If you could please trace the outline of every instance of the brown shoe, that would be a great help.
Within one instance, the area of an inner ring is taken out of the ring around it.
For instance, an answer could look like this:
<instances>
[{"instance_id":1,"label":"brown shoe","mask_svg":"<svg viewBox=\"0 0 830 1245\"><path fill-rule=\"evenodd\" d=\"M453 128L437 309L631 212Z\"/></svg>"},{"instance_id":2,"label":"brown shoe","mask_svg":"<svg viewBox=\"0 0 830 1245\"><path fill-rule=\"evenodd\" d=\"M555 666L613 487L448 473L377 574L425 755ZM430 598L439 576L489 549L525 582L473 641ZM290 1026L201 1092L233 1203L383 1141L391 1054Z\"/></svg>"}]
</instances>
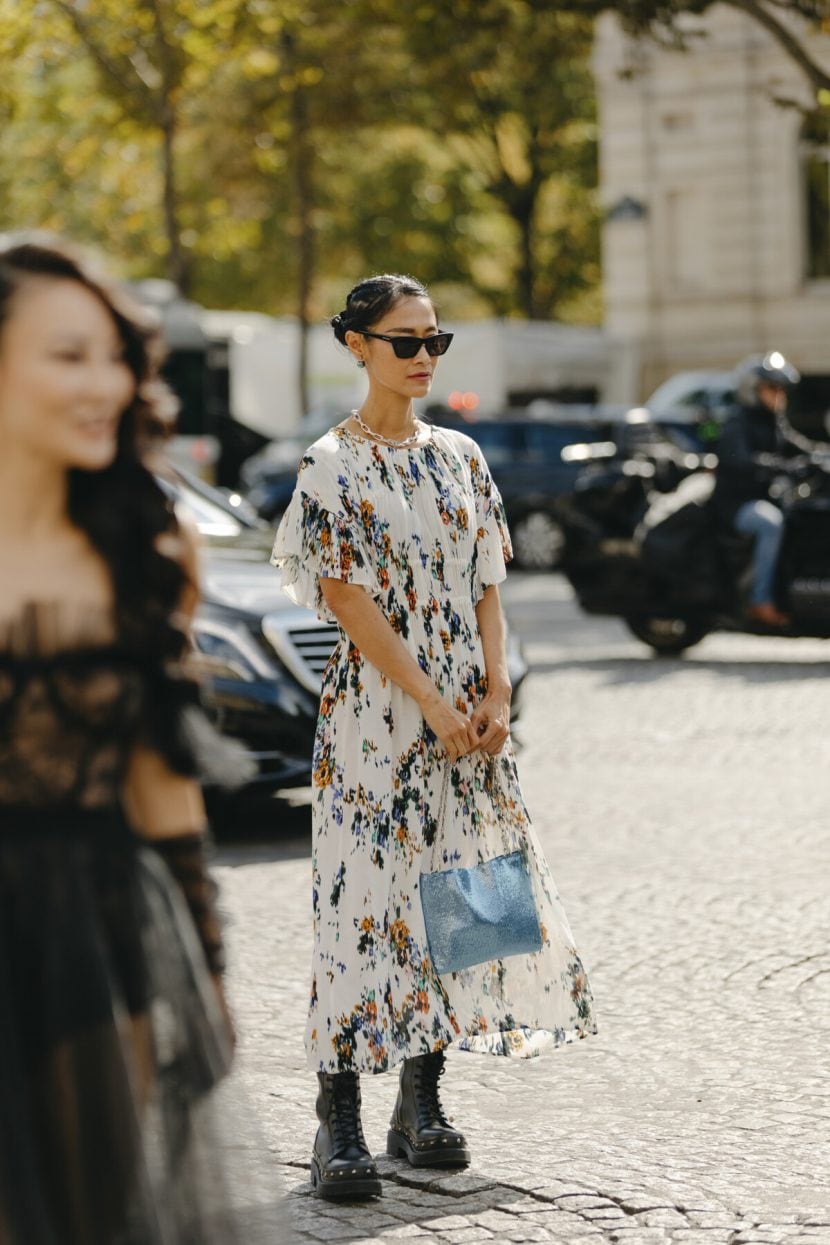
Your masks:
<instances>
[{"instance_id":1,"label":"brown shoe","mask_svg":"<svg viewBox=\"0 0 830 1245\"><path fill-rule=\"evenodd\" d=\"M774 628L787 628L790 624L790 617L782 612L771 602L765 602L750 606L747 610L747 617L752 621Z\"/></svg>"}]
</instances>

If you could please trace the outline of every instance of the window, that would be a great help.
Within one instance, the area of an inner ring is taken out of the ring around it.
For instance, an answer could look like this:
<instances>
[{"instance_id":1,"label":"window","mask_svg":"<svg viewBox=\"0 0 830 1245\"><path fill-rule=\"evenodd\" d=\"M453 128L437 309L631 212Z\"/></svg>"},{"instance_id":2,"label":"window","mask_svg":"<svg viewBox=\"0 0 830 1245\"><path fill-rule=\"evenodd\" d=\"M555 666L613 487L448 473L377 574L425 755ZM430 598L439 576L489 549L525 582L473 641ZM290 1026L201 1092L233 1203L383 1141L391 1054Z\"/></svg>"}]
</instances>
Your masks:
<instances>
[{"instance_id":1,"label":"window","mask_svg":"<svg viewBox=\"0 0 830 1245\"><path fill-rule=\"evenodd\" d=\"M561 451L567 445L593 442L605 438L595 424L568 424L558 425L540 423L526 425L525 436L528 457L530 461L557 465L561 464Z\"/></svg>"},{"instance_id":2,"label":"window","mask_svg":"<svg viewBox=\"0 0 830 1245\"><path fill-rule=\"evenodd\" d=\"M667 282L672 289L694 289L705 284L707 265L707 226L705 201L700 191L690 186L667 191L664 202L665 238L665 273Z\"/></svg>"},{"instance_id":3,"label":"window","mask_svg":"<svg viewBox=\"0 0 830 1245\"><path fill-rule=\"evenodd\" d=\"M521 436L521 429L518 425L498 421L490 422L482 421L462 429L480 445L490 467L510 463L516 460L520 448Z\"/></svg>"},{"instance_id":4,"label":"window","mask_svg":"<svg viewBox=\"0 0 830 1245\"><path fill-rule=\"evenodd\" d=\"M804 177L806 197L806 262L807 276L811 278L830 278L830 117L826 114L813 114L806 119L802 133L802 150L804 162Z\"/></svg>"}]
</instances>

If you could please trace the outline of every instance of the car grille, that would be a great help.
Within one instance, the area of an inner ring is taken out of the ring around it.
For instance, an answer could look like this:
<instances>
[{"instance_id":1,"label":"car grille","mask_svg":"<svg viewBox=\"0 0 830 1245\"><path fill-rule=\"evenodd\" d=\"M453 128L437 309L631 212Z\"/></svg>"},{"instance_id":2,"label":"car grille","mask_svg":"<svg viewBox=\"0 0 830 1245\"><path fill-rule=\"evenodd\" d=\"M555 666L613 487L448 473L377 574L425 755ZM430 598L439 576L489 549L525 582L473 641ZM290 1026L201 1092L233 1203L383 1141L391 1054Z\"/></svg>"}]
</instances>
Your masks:
<instances>
[{"instance_id":1,"label":"car grille","mask_svg":"<svg viewBox=\"0 0 830 1245\"><path fill-rule=\"evenodd\" d=\"M315 694L320 692L322 676L331 654L340 636L339 628L333 624L310 620L305 616L302 621L292 618L289 612L265 616L262 623L263 633L283 663L304 687Z\"/></svg>"}]
</instances>

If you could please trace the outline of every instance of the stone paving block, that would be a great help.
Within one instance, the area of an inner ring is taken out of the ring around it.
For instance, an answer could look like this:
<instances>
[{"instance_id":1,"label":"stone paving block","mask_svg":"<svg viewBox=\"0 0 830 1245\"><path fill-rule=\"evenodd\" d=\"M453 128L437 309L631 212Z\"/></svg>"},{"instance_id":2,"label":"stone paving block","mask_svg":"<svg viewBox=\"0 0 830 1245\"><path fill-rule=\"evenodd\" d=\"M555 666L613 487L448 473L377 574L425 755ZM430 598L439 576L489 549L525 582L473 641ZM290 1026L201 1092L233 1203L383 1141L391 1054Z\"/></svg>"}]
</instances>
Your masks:
<instances>
[{"instance_id":1,"label":"stone paving block","mask_svg":"<svg viewBox=\"0 0 830 1245\"><path fill-rule=\"evenodd\" d=\"M517 1229L519 1225L517 1217L508 1212L494 1209L471 1215L472 1222L497 1232Z\"/></svg>"},{"instance_id":2,"label":"stone paving block","mask_svg":"<svg viewBox=\"0 0 830 1245\"><path fill-rule=\"evenodd\" d=\"M586 1235L557 1235L551 1238L558 1245L584 1245L587 1239L591 1239L591 1245L599 1245L600 1239L597 1233L592 1233L590 1238Z\"/></svg>"},{"instance_id":3,"label":"stone paving block","mask_svg":"<svg viewBox=\"0 0 830 1245\"><path fill-rule=\"evenodd\" d=\"M493 1234L483 1228L474 1226L450 1230L442 1233L442 1239L454 1245L471 1245L475 1242L494 1240Z\"/></svg>"},{"instance_id":4,"label":"stone paving block","mask_svg":"<svg viewBox=\"0 0 830 1245\"><path fill-rule=\"evenodd\" d=\"M390 1199L396 1203L424 1205L425 1199L430 1198L430 1193L424 1189L417 1189L388 1179L384 1184L383 1203Z\"/></svg>"},{"instance_id":5,"label":"stone paving block","mask_svg":"<svg viewBox=\"0 0 830 1245\"><path fill-rule=\"evenodd\" d=\"M549 1176L542 1180L537 1177L516 1177L512 1175L504 1182L517 1189L525 1190L547 1198L552 1198L567 1194L589 1193L593 1191L590 1186L581 1185L579 1181L554 1179Z\"/></svg>"},{"instance_id":6,"label":"stone paving block","mask_svg":"<svg viewBox=\"0 0 830 1245\"><path fill-rule=\"evenodd\" d=\"M429 1222L430 1231L443 1233L468 1228L472 1226L470 1220L463 1216L452 1214L448 1214L438 1217L432 1217Z\"/></svg>"},{"instance_id":7,"label":"stone paving block","mask_svg":"<svg viewBox=\"0 0 830 1245\"><path fill-rule=\"evenodd\" d=\"M440 1178L434 1169L422 1169L412 1168L407 1164L390 1162L390 1168L386 1168L383 1173L388 1179L393 1179L394 1183L416 1188L427 1187ZM390 1172L394 1173L393 1177Z\"/></svg>"},{"instance_id":8,"label":"stone paving block","mask_svg":"<svg viewBox=\"0 0 830 1245\"><path fill-rule=\"evenodd\" d=\"M401 1224L396 1227L385 1230L384 1235L384 1239L393 1240L406 1240L418 1238L422 1239L429 1234L427 1229L422 1227L419 1224L411 1223Z\"/></svg>"},{"instance_id":9,"label":"stone paving block","mask_svg":"<svg viewBox=\"0 0 830 1245\"><path fill-rule=\"evenodd\" d=\"M626 1212L638 1214L648 1211L663 1209L675 1209L676 1205L675 1201L669 1202L649 1194L626 1193L618 1196L615 1200Z\"/></svg>"},{"instance_id":10,"label":"stone paving block","mask_svg":"<svg viewBox=\"0 0 830 1245\"><path fill-rule=\"evenodd\" d=\"M554 1200L556 1205L568 1211L578 1211L610 1208L614 1210L619 1210L618 1206L608 1199L594 1195L569 1193L557 1196Z\"/></svg>"},{"instance_id":11,"label":"stone paving block","mask_svg":"<svg viewBox=\"0 0 830 1245\"><path fill-rule=\"evenodd\" d=\"M554 1241L559 1240L559 1234L552 1229L551 1225L540 1225L524 1220L520 1228L506 1235L505 1239L514 1242L529 1242Z\"/></svg>"},{"instance_id":12,"label":"stone paving block","mask_svg":"<svg viewBox=\"0 0 830 1245\"><path fill-rule=\"evenodd\" d=\"M434 1179L431 1186L437 1192L455 1195L470 1194L482 1192L498 1187L498 1181L463 1172L453 1174Z\"/></svg>"},{"instance_id":13,"label":"stone paving block","mask_svg":"<svg viewBox=\"0 0 830 1245\"><path fill-rule=\"evenodd\" d=\"M513 1201L503 1200L503 1193L501 1199L493 1204L493 1210L501 1210L511 1214L520 1215L535 1214L541 1212L546 1212L552 1214L558 1213L561 1208L551 1202L546 1202L538 1198L526 1197Z\"/></svg>"},{"instance_id":14,"label":"stone paving block","mask_svg":"<svg viewBox=\"0 0 830 1245\"><path fill-rule=\"evenodd\" d=\"M666 1234L646 1230L642 1231L630 1233L626 1232L620 1236L620 1240L624 1242L624 1245L664 1245L672 1239ZM616 1237L614 1231L602 1235L604 1240L613 1241Z\"/></svg>"},{"instance_id":15,"label":"stone paving block","mask_svg":"<svg viewBox=\"0 0 830 1245\"><path fill-rule=\"evenodd\" d=\"M648 1227L665 1227L671 1229L689 1227L689 1221L687 1217L675 1209L669 1208L661 1208L643 1212L637 1218Z\"/></svg>"},{"instance_id":16,"label":"stone paving block","mask_svg":"<svg viewBox=\"0 0 830 1245\"><path fill-rule=\"evenodd\" d=\"M573 1216L553 1205L547 1206L540 1204L536 1212L522 1214L522 1222L526 1219L536 1224L553 1226L560 1225L560 1230L568 1232L584 1230L588 1232L596 1231L596 1225L591 1225L589 1221L575 1219Z\"/></svg>"},{"instance_id":17,"label":"stone paving block","mask_svg":"<svg viewBox=\"0 0 830 1245\"><path fill-rule=\"evenodd\" d=\"M594 1207L587 1207L579 1211L581 1216L597 1223L604 1222L612 1223L625 1221L629 1218L622 1209L614 1204L608 1204Z\"/></svg>"},{"instance_id":18,"label":"stone paving block","mask_svg":"<svg viewBox=\"0 0 830 1245\"><path fill-rule=\"evenodd\" d=\"M736 1242L743 1242L751 1239L752 1243L761 1242L766 1245L770 1242L776 1243L783 1240L790 1239L788 1233L779 1231L776 1227L771 1229L761 1230L758 1226L744 1229L736 1238Z\"/></svg>"},{"instance_id":19,"label":"stone paving block","mask_svg":"<svg viewBox=\"0 0 830 1245\"><path fill-rule=\"evenodd\" d=\"M598 1241L606 1239L606 1234L594 1224L590 1224L585 1220L575 1219L570 1215L562 1215L560 1219L547 1219L540 1222L539 1226L549 1233L551 1240L559 1240L561 1235L567 1238L578 1238L582 1241ZM535 1219L530 1221L535 1224Z\"/></svg>"},{"instance_id":20,"label":"stone paving block","mask_svg":"<svg viewBox=\"0 0 830 1245\"><path fill-rule=\"evenodd\" d=\"M333 1220L328 1220L324 1225L320 1225L315 1234L306 1232L310 1239L324 1241L351 1241L356 1242L362 1240L364 1234L355 1225L344 1223L338 1223Z\"/></svg>"},{"instance_id":21,"label":"stone paving block","mask_svg":"<svg viewBox=\"0 0 830 1245\"><path fill-rule=\"evenodd\" d=\"M730 1229L737 1231L743 1226L740 1217L720 1211L703 1211L691 1209L685 1212L690 1224L702 1227L718 1227Z\"/></svg>"},{"instance_id":22,"label":"stone paving block","mask_svg":"<svg viewBox=\"0 0 830 1245\"><path fill-rule=\"evenodd\" d=\"M721 1227L704 1227L698 1226L671 1230L671 1240L685 1243L706 1242L713 1243L732 1241L736 1232L732 1229Z\"/></svg>"}]
</instances>

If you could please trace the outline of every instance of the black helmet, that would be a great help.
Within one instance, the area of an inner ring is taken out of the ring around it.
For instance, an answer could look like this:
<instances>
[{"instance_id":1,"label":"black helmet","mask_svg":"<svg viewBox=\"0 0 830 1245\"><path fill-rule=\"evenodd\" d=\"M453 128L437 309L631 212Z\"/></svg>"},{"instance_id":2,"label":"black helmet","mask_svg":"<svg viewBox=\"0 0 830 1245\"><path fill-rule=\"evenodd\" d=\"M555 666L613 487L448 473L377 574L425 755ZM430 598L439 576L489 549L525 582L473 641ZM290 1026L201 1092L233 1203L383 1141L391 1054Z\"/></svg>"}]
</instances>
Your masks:
<instances>
[{"instance_id":1,"label":"black helmet","mask_svg":"<svg viewBox=\"0 0 830 1245\"><path fill-rule=\"evenodd\" d=\"M761 384L765 384L789 390L800 382L800 373L780 352L771 352L764 356L750 356L737 365L734 374L736 399L741 406L752 407L759 405L758 391Z\"/></svg>"}]
</instances>

